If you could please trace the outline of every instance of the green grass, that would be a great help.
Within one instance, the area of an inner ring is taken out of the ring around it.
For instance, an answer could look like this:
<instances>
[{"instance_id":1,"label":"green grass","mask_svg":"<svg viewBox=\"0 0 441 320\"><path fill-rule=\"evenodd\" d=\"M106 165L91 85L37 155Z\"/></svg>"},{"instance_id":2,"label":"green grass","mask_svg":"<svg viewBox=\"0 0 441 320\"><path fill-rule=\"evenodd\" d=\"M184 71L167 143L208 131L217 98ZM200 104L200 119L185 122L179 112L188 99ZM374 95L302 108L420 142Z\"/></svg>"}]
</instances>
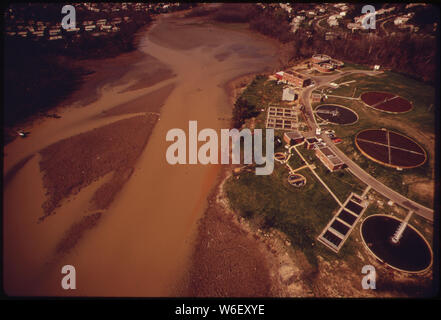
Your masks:
<instances>
[{"instance_id":1,"label":"green grass","mask_svg":"<svg viewBox=\"0 0 441 320\"><path fill-rule=\"evenodd\" d=\"M358 64L347 62L345 62L345 64L342 69L342 71L353 70L353 69L364 70L373 70L369 66Z\"/></svg>"},{"instance_id":2,"label":"green grass","mask_svg":"<svg viewBox=\"0 0 441 320\"><path fill-rule=\"evenodd\" d=\"M355 144L355 136L359 131L370 128L378 128L385 127L392 130L414 138L418 141L418 138L404 130L402 121L400 126L395 126L398 122L397 118L405 118L407 114L403 115L392 115L381 113L364 106L359 102L330 97L325 103L335 103L344 105L349 107L359 115L359 121L353 125L345 126L334 126L330 125L325 127L334 129L337 136L342 138L343 142L338 146L342 151L362 168L381 182L417 202L429 207L433 207L433 203L427 199L424 195L418 195L417 193L409 192L409 188L407 184L403 184L404 181L410 181L415 177L429 179L433 176L434 169L433 165L434 161L428 161L420 167L405 170L400 172L393 168L389 168L375 162L363 156L358 150ZM429 150L426 146L429 158L434 156L434 150Z\"/></svg>"},{"instance_id":3,"label":"green grass","mask_svg":"<svg viewBox=\"0 0 441 320\"><path fill-rule=\"evenodd\" d=\"M279 84L275 80L268 81L268 77L259 75L255 77L255 78L246 89L242 92L241 97L245 99L249 104L256 106L256 108L266 108L270 104L282 105L281 99L282 97L283 85Z\"/></svg>"},{"instance_id":4,"label":"green grass","mask_svg":"<svg viewBox=\"0 0 441 320\"><path fill-rule=\"evenodd\" d=\"M255 118L255 128L260 129L264 129L266 124L267 108L270 106L290 108L292 104L281 100L284 86L283 84L277 84L277 81L273 80L268 80L267 76L257 76L243 92L240 97L244 98L250 105L254 105L256 110L265 110L259 113ZM281 130L275 130L275 134L282 138L285 131ZM245 123L247 127L251 127L249 118ZM299 117L299 125L303 122L301 117Z\"/></svg>"},{"instance_id":5,"label":"green grass","mask_svg":"<svg viewBox=\"0 0 441 320\"><path fill-rule=\"evenodd\" d=\"M234 210L238 212L244 217L251 220L261 228L273 227L282 231L290 238L293 247L302 251L313 266L317 263L316 256L320 255L329 260L348 257L354 254L355 243L347 245L337 256L315 240L330 220L339 206L324 187L307 168L297 171L307 179L306 185L300 188L291 187L287 181L288 169L285 165L275 162L275 168L273 174L268 176L257 176L253 173L243 173L238 180L231 178L226 182L226 193ZM312 151L307 150L300 146L300 151L309 163L313 162L317 167L316 171L325 182L342 202L347 198L352 191L361 194L364 189L364 185L358 182L349 172L343 171L331 173L326 173L327 169L317 160ZM297 153L293 153L288 163L294 169L305 165Z\"/></svg>"},{"instance_id":6,"label":"green grass","mask_svg":"<svg viewBox=\"0 0 441 320\"><path fill-rule=\"evenodd\" d=\"M363 92L372 91L383 91L397 94L409 100L413 105L413 109L406 114L396 115L392 115L371 109L375 116L387 117L389 119L398 121L403 123L407 123L429 133L433 133L435 124L435 111L433 107L429 110L429 106L435 103L435 88L431 86L405 76L392 72L386 71L382 74L377 76L367 76L359 74L348 75L338 80L337 83L341 83L352 80L357 82L351 83L347 86L343 86L337 89L332 89L331 95L351 96L355 87L356 91L355 97L359 97Z\"/></svg>"},{"instance_id":7,"label":"green grass","mask_svg":"<svg viewBox=\"0 0 441 320\"><path fill-rule=\"evenodd\" d=\"M273 174L266 176L258 176L253 173L243 173L238 180L231 178L226 182L226 193L233 208L243 216L254 221L262 228L274 227L286 233L291 240L293 247L302 250L312 264L316 264L316 256L313 249L316 245L316 238L332 217L332 211L337 207L333 199L308 170L299 171L307 180L307 184L300 188L293 187L287 182L288 170L285 166L276 162Z\"/></svg>"},{"instance_id":8,"label":"green grass","mask_svg":"<svg viewBox=\"0 0 441 320\"><path fill-rule=\"evenodd\" d=\"M384 113L365 106L361 101L332 97L328 98L324 103L334 103L346 106L357 112L359 119L357 123L347 126L337 126L329 125L343 141L339 146L342 151L369 173L388 186L400 193L428 207L433 207L433 203L427 196L410 191L408 185L402 182L415 180L415 178L429 180L434 178L434 147L430 140L434 135L435 112L433 107L429 112L428 108L434 101L434 88L423 83L396 73L386 72L379 76L372 77L359 74L348 75L335 82L340 83L352 80L357 81L336 89L331 88L331 95L351 96L355 87L355 97L359 97L363 91L380 91L393 92L413 102L413 109L407 113L398 115ZM383 127L396 131L417 140L425 149L428 155L428 161L422 166L413 169L409 169L399 172L395 169L383 166L362 156L355 145L354 138L358 131L370 128L381 128ZM313 108L319 103L314 103Z\"/></svg>"},{"instance_id":9,"label":"green grass","mask_svg":"<svg viewBox=\"0 0 441 320\"><path fill-rule=\"evenodd\" d=\"M234 210L260 228L276 228L285 233L290 239L293 247L303 252L312 266L317 267L317 256L321 256L330 261L343 258L352 268L360 269L362 261L357 257L357 251L362 251L358 224L337 255L315 240L339 208L337 203L323 186L307 168L297 171L307 179L306 185L300 188L293 187L287 182L288 168L283 164L275 162L274 172L267 176L257 176L253 173L242 173L239 179L232 177L226 182L225 190L231 205ZM343 151L364 169L382 182L403 194L409 196L408 186L403 183L404 179L411 176L428 177L434 169L429 162L421 167L401 172L380 165L362 156L355 147L354 136L358 131L368 128L386 127L416 138L402 129L408 127L433 133L433 110L428 113L426 105L434 95L434 89L400 75L386 72L383 77L374 77L351 75L337 81L339 83L355 79L355 83L334 90L331 94L342 95L351 95L356 87L355 98L363 91L377 90L394 92L414 102L414 110L403 115L392 115L379 112L366 107L361 102L330 97L325 103L337 103L347 106L357 112L360 118L356 124L345 126L337 126L329 125L343 141L339 146ZM366 186L346 170L330 173L316 157L313 150L309 150L299 147L298 149L309 163L315 163L317 173L331 189L341 202L344 202L351 192L362 194ZM257 77L242 95L248 102L265 111L260 113L255 120L256 128L265 128L266 110L270 104L277 106L287 106L281 100L283 86L274 81L267 81L267 77ZM384 205L381 209L375 200L369 205L365 215L387 212L387 199L383 199ZM431 232L430 225L419 217L414 216L415 222L420 225L425 236L430 236ZM304 165L300 157L294 152L288 163L294 169ZM410 198L428 206L432 206L412 194ZM283 145L276 147L275 152L287 152ZM385 198L371 190L369 194L374 193L377 199ZM276 131L275 135L283 138L283 131ZM352 64L346 64L346 68L351 68Z\"/></svg>"}]
</instances>

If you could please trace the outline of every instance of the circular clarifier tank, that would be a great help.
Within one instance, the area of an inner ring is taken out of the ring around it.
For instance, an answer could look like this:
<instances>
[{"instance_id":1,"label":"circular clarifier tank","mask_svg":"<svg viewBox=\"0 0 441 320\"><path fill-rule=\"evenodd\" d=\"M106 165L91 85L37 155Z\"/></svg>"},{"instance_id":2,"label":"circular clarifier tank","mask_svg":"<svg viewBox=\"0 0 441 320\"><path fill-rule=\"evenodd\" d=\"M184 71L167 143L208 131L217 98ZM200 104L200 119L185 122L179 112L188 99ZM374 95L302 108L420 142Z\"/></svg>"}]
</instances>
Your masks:
<instances>
[{"instance_id":1,"label":"circular clarifier tank","mask_svg":"<svg viewBox=\"0 0 441 320\"><path fill-rule=\"evenodd\" d=\"M432 264L432 251L428 243L420 233L415 228L408 224L398 243L393 243L392 238L402 221L394 217L385 215L372 215L365 219L362 224L360 230L362 238L369 251L378 259L384 262L391 267L398 270L413 273L419 273L428 269Z\"/></svg>"}]
</instances>

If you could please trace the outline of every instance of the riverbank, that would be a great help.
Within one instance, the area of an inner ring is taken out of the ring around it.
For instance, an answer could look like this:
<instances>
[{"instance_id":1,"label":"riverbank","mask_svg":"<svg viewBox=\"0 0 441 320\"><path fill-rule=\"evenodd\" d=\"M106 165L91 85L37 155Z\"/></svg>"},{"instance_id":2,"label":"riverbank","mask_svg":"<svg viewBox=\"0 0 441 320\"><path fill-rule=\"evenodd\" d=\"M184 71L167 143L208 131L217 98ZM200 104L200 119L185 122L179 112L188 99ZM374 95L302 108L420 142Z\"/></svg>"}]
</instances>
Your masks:
<instances>
[{"instance_id":1,"label":"riverbank","mask_svg":"<svg viewBox=\"0 0 441 320\"><path fill-rule=\"evenodd\" d=\"M92 37L86 34L76 40L48 41L35 41L28 39L19 39L9 36L5 38L5 98L4 113L5 119L4 142L9 144L16 136L15 132L17 127L21 127L41 116L51 113L55 107L69 99L87 79L90 74L96 72L95 68L88 68L88 61L108 60L124 54L136 51L135 34L143 28L143 24L150 24L151 18L147 18L141 25L131 24L118 33L103 37Z\"/></svg>"},{"instance_id":2,"label":"riverbank","mask_svg":"<svg viewBox=\"0 0 441 320\"><path fill-rule=\"evenodd\" d=\"M350 250L343 250L346 256L349 251L352 258L345 259L316 248L315 264L302 252L297 243L292 243L288 236L275 228L262 228L257 222L243 217L233 208L224 186L232 179L231 173L234 166L224 167L218 178L217 185L210 195L208 208L199 222L198 232L192 264L185 288L179 295L186 296L209 297L329 297L396 297L431 296L431 272L412 277L390 270L363 251L359 245L358 226L351 241L347 245ZM370 291L361 289L361 268L366 262L376 266L378 277L378 290ZM230 100L234 102L254 76L249 75L235 79L229 84ZM402 212L393 213L400 217ZM313 183L311 176L309 183Z\"/></svg>"},{"instance_id":3,"label":"riverbank","mask_svg":"<svg viewBox=\"0 0 441 320\"><path fill-rule=\"evenodd\" d=\"M307 262L304 256L292 250L289 246L289 241L286 236L277 231L267 232L257 230L248 222L231 209L224 189L225 183L231 176L232 166L228 166L218 175L216 188L212 192L208 201L208 207L203 216L198 223L198 234L192 260L193 262L180 295L188 297L312 297L313 293L304 280L305 274L302 269Z\"/></svg>"},{"instance_id":4,"label":"riverbank","mask_svg":"<svg viewBox=\"0 0 441 320\"><path fill-rule=\"evenodd\" d=\"M8 294L106 296L175 296L178 284L187 272L199 220L207 206L207 198L214 185L221 166L210 165L172 166L164 158L168 145L163 139L171 128L187 128L189 120L197 120L199 126L220 130L228 125L231 110L223 86L231 79L243 74L255 73L272 66L275 60L273 47L264 41L251 37L246 33L222 29L214 25L206 28L187 20L177 19L179 13L160 17L147 32L139 35L139 50L90 65L98 70L89 75L85 83L68 101L58 107L59 118L41 118L25 129L32 132L26 139L17 139L4 148L4 176L8 176L8 184L4 187L5 287ZM60 267L66 264L74 265L82 283L75 292L66 292L59 287ZM159 117L151 132L138 121L139 117ZM186 39L186 48L174 47L181 39ZM214 33L217 37L214 42L204 43L202 39L210 39ZM216 59L221 52L227 52L225 59ZM193 36L194 32L203 36L199 39ZM27 234L26 238L17 235Z\"/></svg>"}]
</instances>

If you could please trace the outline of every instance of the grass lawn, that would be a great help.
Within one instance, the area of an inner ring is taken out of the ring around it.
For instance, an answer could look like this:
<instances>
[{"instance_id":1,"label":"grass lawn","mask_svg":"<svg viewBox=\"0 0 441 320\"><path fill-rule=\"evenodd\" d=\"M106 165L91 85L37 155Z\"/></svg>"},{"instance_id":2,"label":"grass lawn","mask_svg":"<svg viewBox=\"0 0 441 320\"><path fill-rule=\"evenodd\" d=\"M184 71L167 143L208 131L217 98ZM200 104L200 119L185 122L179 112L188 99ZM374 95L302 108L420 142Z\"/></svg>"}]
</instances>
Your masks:
<instances>
[{"instance_id":1,"label":"grass lawn","mask_svg":"<svg viewBox=\"0 0 441 320\"><path fill-rule=\"evenodd\" d=\"M396 115L392 115L371 109L373 115L376 116L386 117L390 120L395 120L402 123L409 124L421 130L431 134L434 134L435 118L434 120L435 112L433 106L429 111L429 107L435 103L435 88L431 86L418 81L393 72L386 71L382 74L377 76L367 76L359 74L348 75L335 82L342 83L353 80L357 81L332 90L330 94L335 95L348 96L352 96L354 89L356 90L354 97L359 97L363 92L374 91L381 91L394 93L410 101L414 108L406 114Z\"/></svg>"},{"instance_id":2,"label":"grass lawn","mask_svg":"<svg viewBox=\"0 0 441 320\"><path fill-rule=\"evenodd\" d=\"M345 60L345 65L343 66L342 71L352 70L356 69L361 70L373 70L369 66L358 64L347 62Z\"/></svg>"},{"instance_id":3,"label":"grass lawn","mask_svg":"<svg viewBox=\"0 0 441 320\"><path fill-rule=\"evenodd\" d=\"M400 193L428 207L433 207L433 198L422 191L415 190L410 187L411 182L416 180L430 183L434 178L434 132L435 110L427 108L434 102L434 88L425 84L392 72L386 72L380 76L372 77L358 74L345 76L336 82L341 83L348 81L355 80L357 81L336 89L331 89L331 95L351 96L355 87L355 97L359 97L362 92L371 91L383 91L395 93L411 101L414 109L404 114L396 115L377 111L364 105L361 101L332 97L328 98L324 103L337 103L348 107L357 112L359 119L357 123L347 126L328 125L327 127L334 129L337 135L343 139L343 143L338 145L342 151L369 173L388 186ZM401 171L383 166L362 156L355 145L354 138L359 131L370 128L381 128L383 127L393 130L415 139L426 151L428 155L428 161L420 167ZM319 104L315 103L312 108Z\"/></svg>"},{"instance_id":4,"label":"grass lawn","mask_svg":"<svg viewBox=\"0 0 441 320\"><path fill-rule=\"evenodd\" d=\"M365 157L360 153L355 144L355 137L356 133L362 130L370 128L380 128L385 127L408 136L415 139L419 142L422 142L414 135L409 134L409 131L404 131L402 126L395 126L393 121L388 121L388 118L397 117L393 115L386 115L381 119L372 114L377 112L365 107L358 101L343 101L343 99L329 98L326 102L342 104L349 107L358 113L359 117L359 121L353 125L345 126L326 126L334 129L338 137L342 138L343 142L337 146L362 168L377 179L398 192L428 207L433 207L433 203L427 195L410 192L408 182L417 179L430 181L434 173L434 161L428 161L419 167L402 171L398 171L393 168L389 168L375 162ZM430 158L434 154L434 150L427 149L427 146L423 145Z\"/></svg>"},{"instance_id":5,"label":"grass lawn","mask_svg":"<svg viewBox=\"0 0 441 320\"><path fill-rule=\"evenodd\" d=\"M316 167L315 171L328 186L342 203L344 202L351 192L361 195L366 187L366 185L353 176L350 172L346 170L342 170L334 172L330 172L315 155L314 150L308 150L301 148L299 150L309 163L313 162Z\"/></svg>"},{"instance_id":6,"label":"grass lawn","mask_svg":"<svg viewBox=\"0 0 441 320\"><path fill-rule=\"evenodd\" d=\"M338 204L310 171L306 168L296 172L306 177L307 181L305 186L298 188L289 185L287 181L288 169L285 165L275 162L275 168L273 174L268 176L257 176L253 173L243 173L239 179L231 178L226 182L226 192L232 208L261 228L268 228L272 227L283 231L291 240L292 246L304 252L311 264L316 265L316 256L320 255L329 260L348 257L354 254L356 246L355 242L348 241L337 256L315 240L330 220L338 208ZM348 197L351 192L362 193L365 186L348 172L344 171L330 173L314 155L314 151L306 150L302 146L298 149L309 163L315 163L316 171L325 182L342 202ZM288 163L294 169L303 166L303 162L297 153L293 153Z\"/></svg>"},{"instance_id":7,"label":"grass lawn","mask_svg":"<svg viewBox=\"0 0 441 320\"><path fill-rule=\"evenodd\" d=\"M288 170L285 166L275 162L275 169L272 175L264 176L258 176L253 173L243 173L238 180L232 177L226 183L226 193L230 201L232 208L246 218L251 220L258 226L262 228L275 228L281 230L290 238L293 247L303 251L312 265L317 265L316 248L321 246L317 243L316 238L332 217L333 211L338 208L335 201L308 170L299 171L307 180L306 185L300 188L293 187L287 182Z\"/></svg>"},{"instance_id":8,"label":"grass lawn","mask_svg":"<svg viewBox=\"0 0 441 320\"><path fill-rule=\"evenodd\" d=\"M294 248L302 251L313 266L317 266L317 256L321 256L330 261L342 259L355 268L361 268L362 261L358 258L358 253L363 252L359 232L358 224L338 254L334 253L321 244L316 239L338 209L338 204L308 168L297 171L307 179L306 185L299 188L293 187L286 181L289 173L287 166L275 161L274 173L267 176L258 176L253 173L242 173L238 179L232 177L225 183L225 191L233 209L261 229L274 228L281 230L289 237ZM352 94L356 87L355 98L363 91L378 90L395 92L414 102L414 109L403 115L392 115L379 112L365 106L360 101L329 97L326 103L335 103L347 106L358 113L359 121L353 125L345 126L329 125L344 142L338 145L344 152L368 172L381 181L401 193L427 206L431 206L430 201L426 201L417 194L411 192L408 184L403 182L408 181L410 177L430 178L433 171L433 162L428 162L421 167L401 172L387 168L365 158L356 148L354 142L354 135L362 129L385 127L405 134L419 141L417 133L433 134L433 110L429 113L426 106L434 92L433 88L420 84L415 84L413 79L403 80L401 75L386 73L382 77L374 77L351 75L339 80L338 83L356 79L355 83L334 90L331 94L344 95ZM254 123L256 128L265 128L266 112L269 105L289 107L281 99L283 85L278 85L276 81L267 81L267 77L257 77L241 95L250 103L263 111L256 117ZM362 194L366 186L349 172L345 170L330 173L316 157L313 150L307 150L301 145L298 149L308 162L316 166L316 172L330 188L341 202L344 202L351 192ZM388 210L387 199L383 199L383 206L379 206L376 200L371 202L365 214L384 213ZM425 236L432 233L430 226L419 217L415 216L410 220L423 229ZM294 149L288 164L294 169L305 165ZM287 152L283 145L275 147L275 152ZM374 194L377 199L385 198L370 189L369 194ZM283 138L283 131L275 131L276 136ZM428 145L423 145L429 152L430 158L433 154ZM252 120L246 120L246 127L250 126ZM403 219L405 214L404 209L395 209L402 210Z\"/></svg>"}]
</instances>

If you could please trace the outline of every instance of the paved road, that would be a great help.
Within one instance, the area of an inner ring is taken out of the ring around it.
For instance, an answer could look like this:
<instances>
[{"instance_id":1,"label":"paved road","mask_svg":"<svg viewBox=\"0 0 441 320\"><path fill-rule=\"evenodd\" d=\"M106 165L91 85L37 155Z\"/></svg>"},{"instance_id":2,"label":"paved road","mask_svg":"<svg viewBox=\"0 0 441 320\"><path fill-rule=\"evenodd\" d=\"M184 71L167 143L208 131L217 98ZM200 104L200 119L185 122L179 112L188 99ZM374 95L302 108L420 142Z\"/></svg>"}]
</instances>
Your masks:
<instances>
[{"instance_id":1,"label":"paved road","mask_svg":"<svg viewBox=\"0 0 441 320\"><path fill-rule=\"evenodd\" d=\"M380 182L361 168L339 149L326 134L322 134L321 137L332 150L344 161L348 168L356 177L369 186L395 203L408 210L412 211L422 217L432 222L434 218L434 213L433 209L428 208L414 201L409 199L393 190ZM315 81L314 85L304 89L301 95L301 98L305 107L305 113L307 117L308 124L314 132L318 126L314 117L310 99L311 92L319 86L327 85L328 83L348 74L355 73L362 73L368 75L375 75L382 72L379 72L360 70L361 71L353 70L330 76L325 76L311 77Z\"/></svg>"}]
</instances>

